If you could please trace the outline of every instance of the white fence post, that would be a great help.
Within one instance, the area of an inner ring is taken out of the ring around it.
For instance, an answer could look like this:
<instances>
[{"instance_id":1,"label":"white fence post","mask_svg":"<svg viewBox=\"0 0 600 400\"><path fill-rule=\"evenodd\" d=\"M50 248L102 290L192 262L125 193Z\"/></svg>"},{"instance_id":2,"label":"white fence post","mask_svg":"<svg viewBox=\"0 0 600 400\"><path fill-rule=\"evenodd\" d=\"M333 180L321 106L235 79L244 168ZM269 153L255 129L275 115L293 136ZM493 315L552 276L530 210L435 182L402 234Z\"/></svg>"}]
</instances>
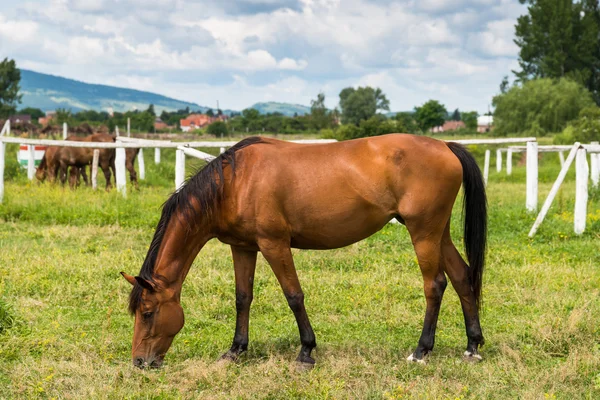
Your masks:
<instances>
[{"instance_id":1,"label":"white fence post","mask_svg":"<svg viewBox=\"0 0 600 400\"><path fill-rule=\"evenodd\" d=\"M572 147L570 152L558 176L551 189L549 194L544 203L540 212L537 217L535 222L530 231L528 236L533 237L537 231L537 230L543 221L564 179L565 178L569 168L576 156L580 143L576 142Z\"/></svg>"},{"instance_id":2,"label":"white fence post","mask_svg":"<svg viewBox=\"0 0 600 400\"><path fill-rule=\"evenodd\" d=\"M4 143L0 143L0 203L4 202L3 201L4 191L4 179L5 159L5 154L6 144Z\"/></svg>"},{"instance_id":3,"label":"white fence post","mask_svg":"<svg viewBox=\"0 0 600 400\"><path fill-rule=\"evenodd\" d=\"M10 119L7 119L5 123L0 132L0 136L4 136L6 132L7 134L9 123L10 125Z\"/></svg>"},{"instance_id":4,"label":"white fence post","mask_svg":"<svg viewBox=\"0 0 600 400\"><path fill-rule=\"evenodd\" d=\"M563 151L559 151L558 153L561 167L564 166L565 160L564 156L564 152Z\"/></svg>"},{"instance_id":5,"label":"white fence post","mask_svg":"<svg viewBox=\"0 0 600 400\"><path fill-rule=\"evenodd\" d=\"M484 172L484 184L487 185L489 173L490 157L490 151L488 148L485 152Z\"/></svg>"},{"instance_id":6,"label":"white fence post","mask_svg":"<svg viewBox=\"0 0 600 400\"><path fill-rule=\"evenodd\" d=\"M590 153L590 170L592 183L594 187L598 187L599 182L600 178L600 155L597 153ZM591 142L592 145L597 145L600 143L596 141L597 142Z\"/></svg>"},{"instance_id":7,"label":"white fence post","mask_svg":"<svg viewBox=\"0 0 600 400\"><path fill-rule=\"evenodd\" d=\"M226 150L225 147L220 147L220 154L223 154L225 151Z\"/></svg>"},{"instance_id":8,"label":"white fence post","mask_svg":"<svg viewBox=\"0 0 600 400\"><path fill-rule=\"evenodd\" d=\"M127 137L130 137L130 118L127 118Z\"/></svg>"},{"instance_id":9,"label":"white fence post","mask_svg":"<svg viewBox=\"0 0 600 400\"><path fill-rule=\"evenodd\" d=\"M93 154L93 158L91 172L91 177L93 191L97 189L97 183L98 167L100 150L98 149L94 149Z\"/></svg>"},{"instance_id":10,"label":"white fence post","mask_svg":"<svg viewBox=\"0 0 600 400\"><path fill-rule=\"evenodd\" d=\"M145 164L143 150L142 148L139 149L138 158L138 162L139 176L140 180L145 180Z\"/></svg>"},{"instance_id":11,"label":"white fence post","mask_svg":"<svg viewBox=\"0 0 600 400\"><path fill-rule=\"evenodd\" d=\"M115 175L116 189L120 192L125 198L127 194L126 183L126 152L124 148L116 148L115 167ZM118 141L117 143L122 144Z\"/></svg>"},{"instance_id":12,"label":"white fence post","mask_svg":"<svg viewBox=\"0 0 600 400\"><path fill-rule=\"evenodd\" d=\"M502 153L500 149L497 149L496 156L496 166L497 172L501 172L502 168Z\"/></svg>"},{"instance_id":13,"label":"white fence post","mask_svg":"<svg viewBox=\"0 0 600 400\"><path fill-rule=\"evenodd\" d=\"M154 160L155 164L160 164L161 158L161 149L159 148L155 148L154 155Z\"/></svg>"},{"instance_id":14,"label":"white fence post","mask_svg":"<svg viewBox=\"0 0 600 400\"><path fill-rule=\"evenodd\" d=\"M119 137L120 135L118 126L115 126L115 133L116 137Z\"/></svg>"},{"instance_id":15,"label":"white fence post","mask_svg":"<svg viewBox=\"0 0 600 400\"><path fill-rule=\"evenodd\" d=\"M527 186L526 207L528 211L536 211L538 203L538 142L527 142L527 171L526 176Z\"/></svg>"},{"instance_id":16,"label":"white fence post","mask_svg":"<svg viewBox=\"0 0 600 400\"><path fill-rule=\"evenodd\" d=\"M35 146L33 145L29 145L27 146L28 150L28 156L27 171L27 175L29 180L33 180L35 176Z\"/></svg>"},{"instance_id":17,"label":"white fence post","mask_svg":"<svg viewBox=\"0 0 600 400\"><path fill-rule=\"evenodd\" d=\"M587 154L586 149L582 148L577 151L576 162L576 194L574 216L574 230L577 235L582 234L585 230L587 213L588 191L588 183L589 171L587 161Z\"/></svg>"},{"instance_id":18,"label":"white fence post","mask_svg":"<svg viewBox=\"0 0 600 400\"><path fill-rule=\"evenodd\" d=\"M63 140L66 140L68 136L68 127L66 122L64 122L63 125Z\"/></svg>"},{"instance_id":19,"label":"white fence post","mask_svg":"<svg viewBox=\"0 0 600 400\"><path fill-rule=\"evenodd\" d=\"M184 183L185 177L185 154L182 150L176 149L175 182L175 190L177 191L181 188Z\"/></svg>"},{"instance_id":20,"label":"white fence post","mask_svg":"<svg viewBox=\"0 0 600 400\"><path fill-rule=\"evenodd\" d=\"M512 155L513 153L511 149L509 149L507 150L506 169L507 175L511 175L512 173Z\"/></svg>"}]
</instances>

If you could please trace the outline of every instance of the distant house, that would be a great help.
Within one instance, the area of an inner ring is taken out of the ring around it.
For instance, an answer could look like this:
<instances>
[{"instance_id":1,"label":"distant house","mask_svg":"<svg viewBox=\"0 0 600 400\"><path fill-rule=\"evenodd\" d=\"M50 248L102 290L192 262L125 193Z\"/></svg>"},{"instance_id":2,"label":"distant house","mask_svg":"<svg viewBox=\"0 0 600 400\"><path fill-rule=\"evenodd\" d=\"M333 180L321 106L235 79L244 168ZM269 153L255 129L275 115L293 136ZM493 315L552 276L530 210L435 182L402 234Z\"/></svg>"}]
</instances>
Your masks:
<instances>
[{"instance_id":1,"label":"distant house","mask_svg":"<svg viewBox=\"0 0 600 400\"><path fill-rule=\"evenodd\" d=\"M31 123L31 116L26 114L15 114L17 115L10 116L9 119L11 122L11 124L22 123Z\"/></svg>"},{"instance_id":2,"label":"distant house","mask_svg":"<svg viewBox=\"0 0 600 400\"><path fill-rule=\"evenodd\" d=\"M168 125L158 117L156 117L155 120L154 125L154 129L157 130L168 129L169 127L169 125Z\"/></svg>"},{"instance_id":3,"label":"distant house","mask_svg":"<svg viewBox=\"0 0 600 400\"><path fill-rule=\"evenodd\" d=\"M38 123L43 126L48 126L51 122L56 116L56 112L52 111L47 111L45 117L41 117L38 119Z\"/></svg>"},{"instance_id":4,"label":"distant house","mask_svg":"<svg viewBox=\"0 0 600 400\"><path fill-rule=\"evenodd\" d=\"M433 127L431 130L432 133L439 133L451 131L467 127L463 121L447 121L441 126Z\"/></svg>"},{"instance_id":5,"label":"distant house","mask_svg":"<svg viewBox=\"0 0 600 400\"><path fill-rule=\"evenodd\" d=\"M483 133L490 132L493 128L493 116L489 115L490 116L486 115L478 117L477 122L478 126L477 127L477 132L479 133Z\"/></svg>"},{"instance_id":6,"label":"distant house","mask_svg":"<svg viewBox=\"0 0 600 400\"><path fill-rule=\"evenodd\" d=\"M191 114L186 118L180 120L180 124L182 132L187 132L203 128L207 126L216 121L224 121L228 118L224 115L213 117L209 116L205 114Z\"/></svg>"}]
</instances>

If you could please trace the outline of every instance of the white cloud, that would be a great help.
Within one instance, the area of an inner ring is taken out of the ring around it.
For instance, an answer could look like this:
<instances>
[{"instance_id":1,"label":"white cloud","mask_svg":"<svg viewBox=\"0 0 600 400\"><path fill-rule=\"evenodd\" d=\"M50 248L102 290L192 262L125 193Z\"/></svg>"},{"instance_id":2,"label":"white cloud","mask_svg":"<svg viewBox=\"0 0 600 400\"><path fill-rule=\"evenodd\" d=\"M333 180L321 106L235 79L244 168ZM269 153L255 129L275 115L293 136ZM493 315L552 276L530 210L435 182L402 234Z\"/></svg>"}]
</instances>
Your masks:
<instances>
[{"instance_id":1,"label":"white cloud","mask_svg":"<svg viewBox=\"0 0 600 400\"><path fill-rule=\"evenodd\" d=\"M0 13L0 35L2 38L2 42L15 42L15 44L24 44L32 41L36 38L38 31L38 24L35 22L27 20L9 20Z\"/></svg>"},{"instance_id":2,"label":"white cloud","mask_svg":"<svg viewBox=\"0 0 600 400\"><path fill-rule=\"evenodd\" d=\"M274 100L307 104L320 91L326 92L328 106L336 106L338 91L347 86L370 85L381 87L390 100L392 109L407 109L436 96L451 108L475 108L483 112L503 76L508 74L516 59L517 49L512 41L516 17L525 10L516 0L303 0L252 0L244 2L227 0L50 0L41 7L39 2L29 1L23 4L13 4L0 14L0 50L22 66L91 82L116 84L168 94L174 97L209 104L217 97L230 108L243 108L257 101Z\"/></svg>"}]
</instances>

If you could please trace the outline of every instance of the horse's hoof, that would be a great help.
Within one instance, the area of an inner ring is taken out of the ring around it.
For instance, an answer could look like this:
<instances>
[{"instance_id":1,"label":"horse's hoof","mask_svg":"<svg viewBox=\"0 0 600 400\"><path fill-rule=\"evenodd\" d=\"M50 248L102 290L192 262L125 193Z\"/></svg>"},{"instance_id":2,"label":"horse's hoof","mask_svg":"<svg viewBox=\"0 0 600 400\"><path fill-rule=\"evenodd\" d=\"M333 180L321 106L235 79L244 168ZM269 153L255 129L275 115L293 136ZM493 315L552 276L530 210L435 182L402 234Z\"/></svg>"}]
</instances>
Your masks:
<instances>
[{"instance_id":1,"label":"horse's hoof","mask_svg":"<svg viewBox=\"0 0 600 400\"><path fill-rule=\"evenodd\" d=\"M230 351L228 351L222 355L219 359L218 362L229 363L233 363L237 361L238 359L238 355Z\"/></svg>"},{"instance_id":2,"label":"horse's hoof","mask_svg":"<svg viewBox=\"0 0 600 400\"><path fill-rule=\"evenodd\" d=\"M305 371L313 369L315 365L315 361L312 357L308 356L299 356L296 360L296 366L297 370L301 371Z\"/></svg>"},{"instance_id":3,"label":"horse's hoof","mask_svg":"<svg viewBox=\"0 0 600 400\"><path fill-rule=\"evenodd\" d=\"M305 371L309 371L313 369L315 365L314 359L312 362L310 362L298 361L298 360L295 362L297 371L301 372Z\"/></svg>"},{"instance_id":4,"label":"horse's hoof","mask_svg":"<svg viewBox=\"0 0 600 400\"><path fill-rule=\"evenodd\" d=\"M415 354L411 354L407 359L408 362L414 362L419 364L426 365L426 362L424 358L420 359L417 358L413 355Z\"/></svg>"},{"instance_id":5,"label":"horse's hoof","mask_svg":"<svg viewBox=\"0 0 600 400\"><path fill-rule=\"evenodd\" d=\"M482 361L482 356L476 353L473 353L469 351L465 351L464 355L463 356L463 361L470 363L477 363Z\"/></svg>"}]
</instances>

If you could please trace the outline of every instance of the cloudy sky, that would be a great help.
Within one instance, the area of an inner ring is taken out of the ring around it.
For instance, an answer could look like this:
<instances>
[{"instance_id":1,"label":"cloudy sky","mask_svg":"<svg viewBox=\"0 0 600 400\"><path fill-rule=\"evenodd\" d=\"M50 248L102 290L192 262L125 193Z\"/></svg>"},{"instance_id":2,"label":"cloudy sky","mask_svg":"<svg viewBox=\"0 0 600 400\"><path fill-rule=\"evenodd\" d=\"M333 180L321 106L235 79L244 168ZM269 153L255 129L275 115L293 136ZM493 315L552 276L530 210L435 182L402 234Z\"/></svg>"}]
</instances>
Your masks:
<instances>
[{"instance_id":1,"label":"cloudy sky","mask_svg":"<svg viewBox=\"0 0 600 400\"><path fill-rule=\"evenodd\" d=\"M516 18L526 10L515 0L146 0L0 0L0 56L14 58L20 67L84 81L151 91L213 107L218 99L222 108L242 109L260 101L275 101L308 104L321 91L325 93L328 107L336 107L340 90L346 86L380 86L390 101L392 111L408 110L430 99L439 99L449 108L485 112L503 77L516 67L518 49L512 42Z\"/></svg>"}]
</instances>

